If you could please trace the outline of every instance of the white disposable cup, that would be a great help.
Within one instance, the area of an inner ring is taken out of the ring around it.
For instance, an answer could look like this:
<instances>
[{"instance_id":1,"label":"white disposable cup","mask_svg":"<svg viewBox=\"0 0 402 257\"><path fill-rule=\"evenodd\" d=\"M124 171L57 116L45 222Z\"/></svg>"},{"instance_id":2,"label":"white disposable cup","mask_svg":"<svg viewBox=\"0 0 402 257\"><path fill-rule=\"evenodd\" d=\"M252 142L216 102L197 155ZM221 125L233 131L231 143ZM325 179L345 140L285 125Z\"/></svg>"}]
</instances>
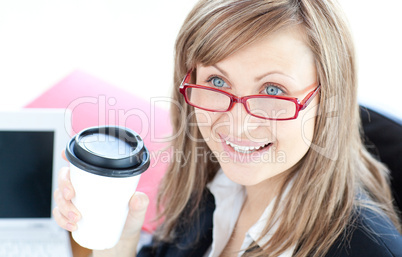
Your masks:
<instances>
[{"instance_id":1,"label":"white disposable cup","mask_svg":"<svg viewBox=\"0 0 402 257\"><path fill-rule=\"evenodd\" d=\"M72 202L81 214L81 218L77 223L77 229L72 234L73 239L80 245L86 248L100 250L111 248L117 244L122 233L129 210L129 202L136 190L141 174L150 166L149 153L139 135L133 131L123 127L111 126L104 126L85 129L72 138L66 148L66 156L70 163L70 179L75 192Z\"/></svg>"},{"instance_id":2,"label":"white disposable cup","mask_svg":"<svg viewBox=\"0 0 402 257\"><path fill-rule=\"evenodd\" d=\"M77 230L72 232L73 239L80 245L86 248L100 250L111 248L116 245L119 240L125 224L129 209L128 204L136 189L141 175L123 178L115 177L107 177L94 174L82 170L71 164L70 165L70 176L71 182L75 191L75 197L71 200L81 214L82 219L77 222Z\"/></svg>"}]
</instances>

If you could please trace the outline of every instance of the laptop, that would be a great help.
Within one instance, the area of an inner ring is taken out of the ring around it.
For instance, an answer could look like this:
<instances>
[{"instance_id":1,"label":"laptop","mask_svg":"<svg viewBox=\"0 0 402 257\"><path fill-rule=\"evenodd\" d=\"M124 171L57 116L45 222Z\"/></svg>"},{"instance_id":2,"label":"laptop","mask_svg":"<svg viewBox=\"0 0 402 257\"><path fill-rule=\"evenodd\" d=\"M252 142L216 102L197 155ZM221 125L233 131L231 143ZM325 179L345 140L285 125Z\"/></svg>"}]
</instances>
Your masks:
<instances>
[{"instance_id":1,"label":"laptop","mask_svg":"<svg viewBox=\"0 0 402 257\"><path fill-rule=\"evenodd\" d=\"M61 153L69 139L68 128L64 127L71 121L70 113L64 109L23 109L14 111L0 111L0 257L12 256L71 257L72 255L68 232L62 229L57 225L52 216L52 211L55 206L52 194L57 186L57 175L60 168L69 164L61 158Z\"/></svg>"}]
</instances>

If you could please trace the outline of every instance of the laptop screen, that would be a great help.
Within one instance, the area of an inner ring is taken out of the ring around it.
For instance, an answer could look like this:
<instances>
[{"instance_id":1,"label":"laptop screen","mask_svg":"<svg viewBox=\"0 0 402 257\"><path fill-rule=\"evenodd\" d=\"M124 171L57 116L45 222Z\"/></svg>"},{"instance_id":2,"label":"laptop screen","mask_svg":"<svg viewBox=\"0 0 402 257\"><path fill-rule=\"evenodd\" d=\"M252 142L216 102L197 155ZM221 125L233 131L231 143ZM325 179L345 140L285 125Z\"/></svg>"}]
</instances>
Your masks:
<instances>
[{"instance_id":1,"label":"laptop screen","mask_svg":"<svg viewBox=\"0 0 402 257\"><path fill-rule=\"evenodd\" d=\"M0 130L0 218L47 218L51 216L52 176L53 165L54 131L6 131Z\"/></svg>"}]
</instances>

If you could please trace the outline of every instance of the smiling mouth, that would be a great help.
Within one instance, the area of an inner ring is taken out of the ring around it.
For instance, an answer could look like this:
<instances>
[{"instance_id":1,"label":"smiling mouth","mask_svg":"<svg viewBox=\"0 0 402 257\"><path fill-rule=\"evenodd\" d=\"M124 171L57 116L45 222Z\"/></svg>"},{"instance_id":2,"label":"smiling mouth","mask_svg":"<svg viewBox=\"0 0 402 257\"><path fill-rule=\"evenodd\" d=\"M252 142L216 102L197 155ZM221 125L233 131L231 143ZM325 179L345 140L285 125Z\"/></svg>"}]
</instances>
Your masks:
<instances>
[{"instance_id":1,"label":"smiling mouth","mask_svg":"<svg viewBox=\"0 0 402 257\"><path fill-rule=\"evenodd\" d=\"M237 145L233 143L226 140L225 139L225 143L229 146L231 147L237 152L245 154L249 154L255 152L263 150L269 147L272 143L268 143L263 145L257 146L243 146Z\"/></svg>"}]
</instances>

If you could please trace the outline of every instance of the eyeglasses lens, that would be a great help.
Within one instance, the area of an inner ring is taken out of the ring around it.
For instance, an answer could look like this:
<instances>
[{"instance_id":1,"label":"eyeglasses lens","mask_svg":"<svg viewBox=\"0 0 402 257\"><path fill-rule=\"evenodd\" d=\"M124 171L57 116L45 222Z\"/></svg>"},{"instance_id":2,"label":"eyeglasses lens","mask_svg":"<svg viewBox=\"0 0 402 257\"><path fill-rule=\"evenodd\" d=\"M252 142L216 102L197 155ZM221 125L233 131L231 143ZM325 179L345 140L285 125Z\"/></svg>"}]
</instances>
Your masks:
<instances>
[{"instance_id":1,"label":"eyeglasses lens","mask_svg":"<svg viewBox=\"0 0 402 257\"><path fill-rule=\"evenodd\" d=\"M187 88L186 94L188 99L191 104L195 106L200 108L205 109L216 111L226 111L230 105L231 101L230 97L224 94L209 90L200 88Z\"/></svg>"},{"instance_id":2,"label":"eyeglasses lens","mask_svg":"<svg viewBox=\"0 0 402 257\"><path fill-rule=\"evenodd\" d=\"M286 119L291 118L295 115L296 111L296 107L295 103L287 100L272 98L249 98L246 103L250 113L256 116L273 119Z\"/></svg>"}]
</instances>

